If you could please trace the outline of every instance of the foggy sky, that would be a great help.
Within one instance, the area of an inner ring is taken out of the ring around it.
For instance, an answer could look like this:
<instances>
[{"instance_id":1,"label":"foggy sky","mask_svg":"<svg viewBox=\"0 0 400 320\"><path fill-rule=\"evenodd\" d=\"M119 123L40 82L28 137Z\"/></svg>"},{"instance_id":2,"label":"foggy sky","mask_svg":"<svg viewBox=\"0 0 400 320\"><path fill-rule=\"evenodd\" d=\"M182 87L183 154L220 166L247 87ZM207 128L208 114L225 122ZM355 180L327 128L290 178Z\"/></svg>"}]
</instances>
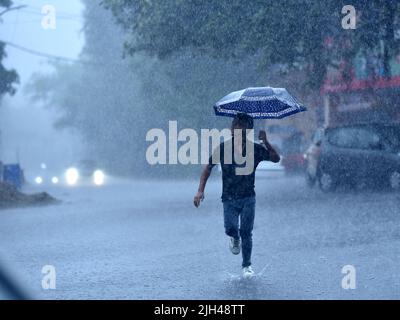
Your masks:
<instances>
[{"instance_id":1,"label":"foggy sky","mask_svg":"<svg viewBox=\"0 0 400 320\"><path fill-rule=\"evenodd\" d=\"M23 92L23 88L27 83L34 72L47 72L51 70L46 58L36 56L8 46L6 50L8 56L3 62L6 67L16 69L20 77L21 82L18 86L18 93L13 97L4 97L0 112L0 129L2 133L2 143L0 151L0 160L7 163L17 161L17 153L25 169L35 169L43 162L57 163L62 159L67 163L79 149L79 137L72 135L68 132L60 132L53 129L52 124L55 117L55 111L32 105ZM0 26L0 39L37 51L56 56L77 59L84 44L82 10L83 6L79 0L45 0L31 0L27 1L15 0L13 5L28 4L28 7L21 10L7 13L3 18L3 22ZM41 27L42 16L41 11L42 5L53 5L57 11L57 30L46 30Z\"/></svg>"}]
</instances>

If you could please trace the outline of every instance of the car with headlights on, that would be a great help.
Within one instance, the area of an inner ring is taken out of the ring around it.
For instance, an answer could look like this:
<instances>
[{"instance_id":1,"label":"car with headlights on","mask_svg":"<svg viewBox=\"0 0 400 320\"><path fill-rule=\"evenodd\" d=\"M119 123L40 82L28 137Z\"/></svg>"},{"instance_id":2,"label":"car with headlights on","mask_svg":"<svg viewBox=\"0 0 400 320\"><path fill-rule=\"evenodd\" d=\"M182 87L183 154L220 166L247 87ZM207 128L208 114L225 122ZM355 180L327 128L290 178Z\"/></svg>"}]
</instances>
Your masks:
<instances>
[{"instance_id":1,"label":"car with headlights on","mask_svg":"<svg viewBox=\"0 0 400 320\"><path fill-rule=\"evenodd\" d=\"M43 163L37 168L29 171L27 175L27 180L32 183L32 182L37 185L56 185L60 183L60 170L50 165L49 168L46 163Z\"/></svg>"},{"instance_id":2,"label":"car with headlights on","mask_svg":"<svg viewBox=\"0 0 400 320\"><path fill-rule=\"evenodd\" d=\"M104 185L106 177L104 171L100 169L97 165L95 161L91 160L82 160L76 165L71 166L66 169L65 176L66 183L71 186L80 185L89 185L100 186Z\"/></svg>"}]
</instances>

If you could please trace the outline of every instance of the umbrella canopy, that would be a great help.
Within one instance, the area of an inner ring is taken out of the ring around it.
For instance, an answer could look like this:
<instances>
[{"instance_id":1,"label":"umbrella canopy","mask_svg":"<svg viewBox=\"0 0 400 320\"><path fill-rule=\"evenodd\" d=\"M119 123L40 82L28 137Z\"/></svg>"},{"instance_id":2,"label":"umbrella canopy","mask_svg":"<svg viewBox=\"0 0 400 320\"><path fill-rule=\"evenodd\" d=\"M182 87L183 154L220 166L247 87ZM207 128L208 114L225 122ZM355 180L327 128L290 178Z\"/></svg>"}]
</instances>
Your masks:
<instances>
[{"instance_id":1,"label":"umbrella canopy","mask_svg":"<svg viewBox=\"0 0 400 320\"><path fill-rule=\"evenodd\" d=\"M279 119L301 112L308 110L303 105L299 104L295 98L288 93L286 89L282 88L262 87L256 88L248 88L240 91L232 92L223 98L214 106L215 114L218 116L224 116L233 117L239 113L244 113L255 119Z\"/></svg>"}]
</instances>

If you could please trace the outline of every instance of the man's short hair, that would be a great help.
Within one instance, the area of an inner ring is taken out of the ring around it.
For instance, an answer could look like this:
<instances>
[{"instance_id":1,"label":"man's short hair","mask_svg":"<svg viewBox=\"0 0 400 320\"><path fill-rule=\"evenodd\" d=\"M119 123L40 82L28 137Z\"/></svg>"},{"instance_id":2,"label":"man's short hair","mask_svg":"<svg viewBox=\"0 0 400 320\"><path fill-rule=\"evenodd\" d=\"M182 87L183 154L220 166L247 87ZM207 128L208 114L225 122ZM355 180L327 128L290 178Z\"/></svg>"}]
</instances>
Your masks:
<instances>
[{"instance_id":1,"label":"man's short hair","mask_svg":"<svg viewBox=\"0 0 400 320\"><path fill-rule=\"evenodd\" d=\"M254 127L254 123L253 118L248 115L244 113L238 113L234 118L232 123L232 127L234 127L244 129L253 129Z\"/></svg>"}]
</instances>

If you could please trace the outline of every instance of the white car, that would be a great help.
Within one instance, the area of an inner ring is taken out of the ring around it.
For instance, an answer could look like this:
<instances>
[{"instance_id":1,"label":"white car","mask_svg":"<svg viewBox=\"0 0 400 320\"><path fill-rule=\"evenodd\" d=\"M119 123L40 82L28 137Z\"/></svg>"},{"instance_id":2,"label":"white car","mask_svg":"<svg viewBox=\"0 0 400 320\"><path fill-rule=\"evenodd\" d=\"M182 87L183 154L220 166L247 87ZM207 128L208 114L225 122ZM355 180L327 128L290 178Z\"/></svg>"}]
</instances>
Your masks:
<instances>
[{"instance_id":1,"label":"white car","mask_svg":"<svg viewBox=\"0 0 400 320\"><path fill-rule=\"evenodd\" d=\"M274 163L269 161L261 161L257 167L256 174L257 177L264 177L279 178L284 176L285 174L285 170L283 166L282 167L281 162L277 163Z\"/></svg>"},{"instance_id":2,"label":"white car","mask_svg":"<svg viewBox=\"0 0 400 320\"><path fill-rule=\"evenodd\" d=\"M257 167L256 174L257 177L266 177L277 178L284 177L285 173L284 167L281 164L281 162L277 163L275 163L268 161L261 161ZM218 170L221 174L222 172L222 168L220 164L218 164Z\"/></svg>"}]
</instances>

